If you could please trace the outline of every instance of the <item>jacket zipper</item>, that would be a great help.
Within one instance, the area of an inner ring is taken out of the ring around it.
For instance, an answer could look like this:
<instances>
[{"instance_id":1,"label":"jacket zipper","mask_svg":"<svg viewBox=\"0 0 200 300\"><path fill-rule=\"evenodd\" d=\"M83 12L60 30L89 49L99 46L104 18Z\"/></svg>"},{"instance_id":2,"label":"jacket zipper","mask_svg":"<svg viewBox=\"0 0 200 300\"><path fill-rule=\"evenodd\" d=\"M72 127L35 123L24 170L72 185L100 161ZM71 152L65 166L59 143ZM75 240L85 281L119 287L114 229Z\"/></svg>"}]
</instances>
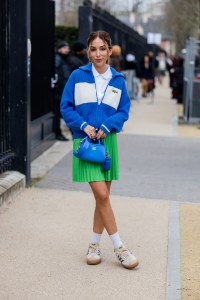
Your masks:
<instances>
[{"instance_id":1,"label":"jacket zipper","mask_svg":"<svg viewBox=\"0 0 200 300\"><path fill-rule=\"evenodd\" d=\"M96 97L97 103L97 123L99 123L99 119L100 109L101 111L100 106L104 99L106 91L107 91L108 86L112 79L113 78L111 78L108 83L104 91L103 97L102 98L100 102L98 101L97 90L96 85L96 81L95 84Z\"/></svg>"}]
</instances>

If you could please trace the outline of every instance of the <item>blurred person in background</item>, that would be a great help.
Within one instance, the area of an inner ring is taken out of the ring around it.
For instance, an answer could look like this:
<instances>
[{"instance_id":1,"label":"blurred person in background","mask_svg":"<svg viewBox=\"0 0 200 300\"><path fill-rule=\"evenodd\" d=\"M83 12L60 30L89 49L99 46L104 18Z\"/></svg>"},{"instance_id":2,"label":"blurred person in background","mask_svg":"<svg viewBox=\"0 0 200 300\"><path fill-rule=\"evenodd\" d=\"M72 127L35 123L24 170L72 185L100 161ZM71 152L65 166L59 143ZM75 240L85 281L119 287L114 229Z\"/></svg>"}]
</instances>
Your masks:
<instances>
[{"instance_id":1,"label":"blurred person in background","mask_svg":"<svg viewBox=\"0 0 200 300\"><path fill-rule=\"evenodd\" d=\"M143 93L142 92L142 97L147 97L149 92L151 92L155 87L155 66L154 55L152 51L149 51L144 57L141 62L141 77Z\"/></svg>"},{"instance_id":2,"label":"blurred person in background","mask_svg":"<svg viewBox=\"0 0 200 300\"><path fill-rule=\"evenodd\" d=\"M122 70L122 60L121 47L118 45L113 45L112 48L112 53L110 57L110 66L112 66L117 72L121 72Z\"/></svg>"},{"instance_id":3,"label":"blurred person in background","mask_svg":"<svg viewBox=\"0 0 200 300\"><path fill-rule=\"evenodd\" d=\"M183 91L184 73L184 61L183 57L177 56L173 58L173 65L171 69L170 68L171 76L172 99L176 99L178 104L182 104L183 102Z\"/></svg>"},{"instance_id":4,"label":"blurred person in background","mask_svg":"<svg viewBox=\"0 0 200 300\"><path fill-rule=\"evenodd\" d=\"M126 56L125 61L125 67L127 74L127 83L129 87L130 85L130 95L131 99L136 100L142 99L141 98L139 95L139 78L141 77L141 73L139 64L136 59L135 55L133 53L129 52ZM130 83L128 82L130 79Z\"/></svg>"},{"instance_id":5,"label":"blurred person in background","mask_svg":"<svg viewBox=\"0 0 200 300\"><path fill-rule=\"evenodd\" d=\"M54 120L54 128L56 136L56 139L62 141L68 141L69 139L64 136L62 132L61 126L61 122L60 105L62 94L64 87L70 75L70 65L68 61L67 60L70 50L68 43L65 41L61 41L57 46L57 50L55 56L55 71L58 77L55 88L54 114L55 115Z\"/></svg>"},{"instance_id":6,"label":"blurred person in background","mask_svg":"<svg viewBox=\"0 0 200 300\"><path fill-rule=\"evenodd\" d=\"M82 66L86 65L89 61L87 55L86 48L87 48L85 44L79 41L76 41L72 46L72 50L69 55L68 57L68 61L70 65L70 72L71 72L77 69Z\"/></svg>"},{"instance_id":7,"label":"blurred person in background","mask_svg":"<svg viewBox=\"0 0 200 300\"><path fill-rule=\"evenodd\" d=\"M161 52L159 52L156 58L156 62L157 66L156 70L156 74L158 81L162 86L163 83L163 79L165 75L167 68L167 62L166 58L165 53Z\"/></svg>"}]
</instances>

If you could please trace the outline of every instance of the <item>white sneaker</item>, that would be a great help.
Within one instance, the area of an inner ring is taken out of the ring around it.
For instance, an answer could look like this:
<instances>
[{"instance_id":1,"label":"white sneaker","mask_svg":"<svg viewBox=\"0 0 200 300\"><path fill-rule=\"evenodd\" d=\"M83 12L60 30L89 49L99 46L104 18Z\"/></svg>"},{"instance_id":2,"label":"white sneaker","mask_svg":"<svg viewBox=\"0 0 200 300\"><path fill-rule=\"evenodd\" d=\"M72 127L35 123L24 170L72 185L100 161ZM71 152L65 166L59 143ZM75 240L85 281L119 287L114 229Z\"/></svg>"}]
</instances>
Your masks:
<instances>
[{"instance_id":1,"label":"white sneaker","mask_svg":"<svg viewBox=\"0 0 200 300\"><path fill-rule=\"evenodd\" d=\"M124 267L128 269L132 269L138 266L139 262L136 257L132 254L130 250L123 245L122 245L118 248L114 249L115 254L119 261L123 266Z\"/></svg>"},{"instance_id":2,"label":"white sneaker","mask_svg":"<svg viewBox=\"0 0 200 300\"><path fill-rule=\"evenodd\" d=\"M101 263L101 251L99 247L99 244L89 244L89 246L87 254L87 264L92 265L96 265L100 263Z\"/></svg>"}]
</instances>

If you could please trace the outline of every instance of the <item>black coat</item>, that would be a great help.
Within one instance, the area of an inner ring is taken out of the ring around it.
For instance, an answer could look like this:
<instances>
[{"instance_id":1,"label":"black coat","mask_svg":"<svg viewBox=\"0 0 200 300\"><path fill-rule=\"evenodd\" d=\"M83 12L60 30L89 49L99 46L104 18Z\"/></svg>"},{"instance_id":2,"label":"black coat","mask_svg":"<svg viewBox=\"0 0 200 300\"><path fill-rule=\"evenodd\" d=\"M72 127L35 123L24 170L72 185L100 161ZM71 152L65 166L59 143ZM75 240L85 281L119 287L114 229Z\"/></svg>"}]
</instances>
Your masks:
<instances>
[{"instance_id":1,"label":"black coat","mask_svg":"<svg viewBox=\"0 0 200 300\"><path fill-rule=\"evenodd\" d=\"M57 52L55 56L55 69L56 73L58 76L58 80L56 86L56 98L59 99L60 99L65 85L70 75L70 65L68 61L67 60L67 56L61 54Z\"/></svg>"},{"instance_id":2,"label":"black coat","mask_svg":"<svg viewBox=\"0 0 200 300\"><path fill-rule=\"evenodd\" d=\"M77 69L82 66L86 65L89 62L87 56L85 55L78 55L75 53L71 53L68 57L67 59L70 65L70 68L71 72Z\"/></svg>"},{"instance_id":3,"label":"black coat","mask_svg":"<svg viewBox=\"0 0 200 300\"><path fill-rule=\"evenodd\" d=\"M141 78L148 80L154 80L155 74L155 64L153 59L150 59L149 61L149 65L147 69L144 64L144 60L142 60L141 65L140 64L141 68Z\"/></svg>"}]
</instances>

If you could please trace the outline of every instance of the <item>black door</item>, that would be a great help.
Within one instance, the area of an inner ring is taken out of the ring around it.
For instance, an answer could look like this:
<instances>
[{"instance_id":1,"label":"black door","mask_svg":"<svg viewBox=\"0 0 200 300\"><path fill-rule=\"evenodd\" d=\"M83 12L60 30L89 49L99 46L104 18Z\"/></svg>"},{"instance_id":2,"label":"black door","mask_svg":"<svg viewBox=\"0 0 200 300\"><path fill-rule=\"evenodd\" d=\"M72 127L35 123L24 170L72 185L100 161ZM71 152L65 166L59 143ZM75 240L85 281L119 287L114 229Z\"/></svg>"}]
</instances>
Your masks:
<instances>
[{"instance_id":1,"label":"black door","mask_svg":"<svg viewBox=\"0 0 200 300\"><path fill-rule=\"evenodd\" d=\"M52 113L54 94L54 89L52 85L52 80L55 74L54 67L54 44L55 22L55 2L48 0L35 0L31 2L31 42L32 46L31 61L31 131L31 136L32 160L51 145L54 140L53 125L53 113Z\"/></svg>"}]
</instances>

